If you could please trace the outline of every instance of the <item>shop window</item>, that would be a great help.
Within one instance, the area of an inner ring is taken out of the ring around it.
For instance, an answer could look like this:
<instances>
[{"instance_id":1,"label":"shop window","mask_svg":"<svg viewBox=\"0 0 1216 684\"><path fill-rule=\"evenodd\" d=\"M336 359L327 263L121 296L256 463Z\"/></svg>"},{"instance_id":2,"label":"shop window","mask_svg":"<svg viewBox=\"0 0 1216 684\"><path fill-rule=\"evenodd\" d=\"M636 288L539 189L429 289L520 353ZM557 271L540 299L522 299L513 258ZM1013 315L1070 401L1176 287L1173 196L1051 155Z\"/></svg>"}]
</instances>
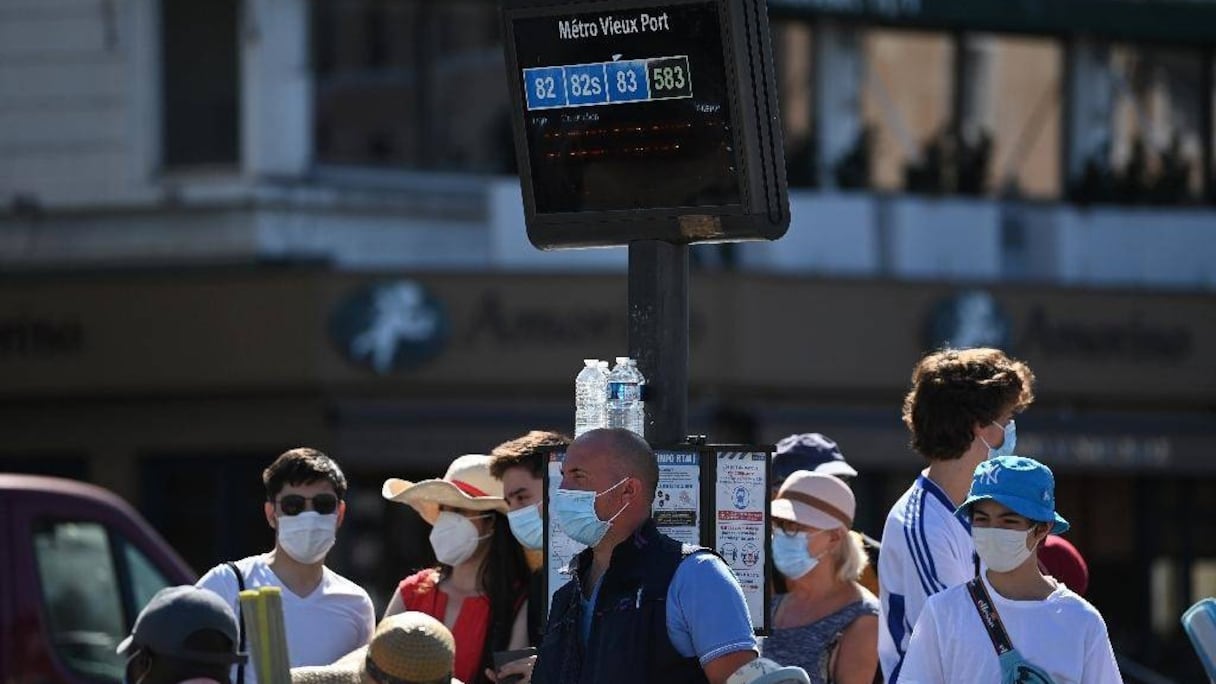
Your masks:
<instances>
[{"instance_id":1,"label":"shop window","mask_svg":"<svg viewBox=\"0 0 1216 684\"><path fill-rule=\"evenodd\" d=\"M311 3L315 89L314 155L320 164L488 172L514 172L514 155L497 4L489 0L341 0Z\"/></svg>"},{"instance_id":2,"label":"shop window","mask_svg":"<svg viewBox=\"0 0 1216 684\"><path fill-rule=\"evenodd\" d=\"M193 167L214 165L233 166L239 162L239 50L237 38L238 0L161 0L162 108L162 163L167 168Z\"/></svg>"},{"instance_id":3,"label":"shop window","mask_svg":"<svg viewBox=\"0 0 1216 684\"><path fill-rule=\"evenodd\" d=\"M1110 50L1113 91L1110 138L1091 165L1096 170L1090 183L1074 191L1081 199L1132 204L1177 204L1197 201L1203 194L1202 139L1200 121L1203 97L1202 58L1198 52L1119 45Z\"/></svg>"},{"instance_id":4,"label":"shop window","mask_svg":"<svg viewBox=\"0 0 1216 684\"><path fill-rule=\"evenodd\" d=\"M115 649L126 634L119 579L106 529L98 523L59 521L42 521L34 531L34 547L51 645L68 670L90 678L114 682L122 681L125 663L124 657L115 653Z\"/></svg>"},{"instance_id":5,"label":"shop window","mask_svg":"<svg viewBox=\"0 0 1216 684\"><path fill-rule=\"evenodd\" d=\"M959 191L965 194L997 193L1011 196L1051 199L1061 194L1060 156L1062 112L1062 48L1055 40L974 34L965 39L963 76L961 144L964 151L959 170Z\"/></svg>"},{"instance_id":6,"label":"shop window","mask_svg":"<svg viewBox=\"0 0 1216 684\"><path fill-rule=\"evenodd\" d=\"M865 34L863 46L866 69L862 101L863 121L872 133L872 169L874 186L879 189L934 193L953 191L958 182L951 162L953 155L951 115L954 87L953 68L954 48L947 35L905 31L872 30Z\"/></svg>"},{"instance_id":7,"label":"shop window","mask_svg":"<svg viewBox=\"0 0 1216 684\"><path fill-rule=\"evenodd\" d=\"M774 64L778 83L788 183L795 187L813 187L818 185L813 100L814 89L813 32L809 22L794 20L773 20L772 25L772 41Z\"/></svg>"}]
</instances>

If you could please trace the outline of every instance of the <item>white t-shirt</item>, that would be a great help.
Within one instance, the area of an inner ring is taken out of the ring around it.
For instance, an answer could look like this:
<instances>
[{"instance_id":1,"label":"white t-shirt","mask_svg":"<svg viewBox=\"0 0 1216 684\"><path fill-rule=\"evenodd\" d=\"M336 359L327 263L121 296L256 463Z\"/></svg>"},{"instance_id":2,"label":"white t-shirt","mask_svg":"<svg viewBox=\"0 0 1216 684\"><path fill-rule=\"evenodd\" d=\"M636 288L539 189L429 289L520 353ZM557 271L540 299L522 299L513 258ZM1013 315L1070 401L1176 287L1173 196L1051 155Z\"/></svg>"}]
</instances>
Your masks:
<instances>
[{"instance_id":1,"label":"white t-shirt","mask_svg":"<svg viewBox=\"0 0 1216 684\"><path fill-rule=\"evenodd\" d=\"M884 682L895 682L911 634L927 598L950 587L964 583L976 575L975 553L969 523L954 514L955 507L942 489L922 474L890 509L883 530L878 568L880 588L879 656Z\"/></svg>"},{"instance_id":2,"label":"white t-shirt","mask_svg":"<svg viewBox=\"0 0 1216 684\"><path fill-rule=\"evenodd\" d=\"M1044 600L1016 601L1006 599L994 590L985 577L984 582L1014 647L1025 660L1047 672L1057 684L1113 684L1122 682L1103 618L1093 606L1061 584ZM985 627L965 586L956 586L930 598L917 622L898 681L902 684L970 684L1000 681L1001 671L998 657Z\"/></svg>"},{"instance_id":3,"label":"white t-shirt","mask_svg":"<svg viewBox=\"0 0 1216 684\"><path fill-rule=\"evenodd\" d=\"M327 665L369 642L375 626L374 607L366 591L355 583L324 567L321 584L307 597L300 597L287 588L269 567L267 554L244 558L235 563L242 573L246 590L270 585L281 589L289 661L291 667ZM197 585L211 590L226 600L239 617L237 580L227 563L213 568L198 581ZM245 684L256 684L256 669L247 665L245 669ZM236 682L235 668L231 681Z\"/></svg>"}]
</instances>

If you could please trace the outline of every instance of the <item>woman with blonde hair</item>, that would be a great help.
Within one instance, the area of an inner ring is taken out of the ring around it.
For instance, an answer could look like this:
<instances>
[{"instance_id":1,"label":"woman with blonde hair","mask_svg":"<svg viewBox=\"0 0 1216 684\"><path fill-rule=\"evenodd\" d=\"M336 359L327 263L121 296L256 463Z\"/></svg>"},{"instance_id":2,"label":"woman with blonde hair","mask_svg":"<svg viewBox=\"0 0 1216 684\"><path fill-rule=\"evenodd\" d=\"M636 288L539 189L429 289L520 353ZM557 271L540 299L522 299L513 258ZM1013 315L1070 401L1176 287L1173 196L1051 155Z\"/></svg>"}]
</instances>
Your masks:
<instances>
[{"instance_id":1,"label":"woman with blonde hair","mask_svg":"<svg viewBox=\"0 0 1216 684\"><path fill-rule=\"evenodd\" d=\"M775 567L785 580L787 592L774 597L771 609L772 634L762 643L762 656L786 665L800 666L809 674L812 684L872 684L877 671L878 599L858 582L868 561L860 536L851 530L856 507L853 493L846 484L831 475L797 470L786 479L772 502L770 511L773 527L772 554Z\"/></svg>"},{"instance_id":2,"label":"woman with blonde hair","mask_svg":"<svg viewBox=\"0 0 1216 684\"><path fill-rule=\"evenodd\" d=\"M385 617L407 610L421 611L441 621L455 637L455 671L458 678L470 684L492 682L492 653L527 647L526 599L529 571L522 549L510 530L502 484L490 475L490 457L483 455L464 455L454 460L442 479L432 479L415 483L391 478L384 483L382 495L392 501L411 505L433 528L429 538L440 566L419 571L401 581L386 610Z\"/></svg>"}]
</instances>

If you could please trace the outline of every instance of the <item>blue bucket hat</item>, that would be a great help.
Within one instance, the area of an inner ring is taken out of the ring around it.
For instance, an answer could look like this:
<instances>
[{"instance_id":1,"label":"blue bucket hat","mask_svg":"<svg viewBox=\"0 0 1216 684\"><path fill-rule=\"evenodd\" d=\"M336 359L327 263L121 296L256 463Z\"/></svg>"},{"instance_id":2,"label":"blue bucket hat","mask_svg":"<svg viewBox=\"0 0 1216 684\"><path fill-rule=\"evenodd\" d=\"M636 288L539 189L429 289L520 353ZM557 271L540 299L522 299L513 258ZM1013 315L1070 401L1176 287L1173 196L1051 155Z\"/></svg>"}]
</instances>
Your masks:
<instances>
[{"instance_id":1,"label":"blue bucket hat","mask_svg":"<svg viewBox=\"0 0 1216 684\"><path fill-rule=\"evenodd\" d=\"M1070 528L1069 523L1055 511L1054 486L1054 476L1047 466L1031 458L1012 455L990 459L979 464L974 473L969 496L957 510L957 514L970 517L972 504L982 500L993 500L1034 522L1053 522L1052 534L1060 534Z\"/></svg>"}]
</instances>

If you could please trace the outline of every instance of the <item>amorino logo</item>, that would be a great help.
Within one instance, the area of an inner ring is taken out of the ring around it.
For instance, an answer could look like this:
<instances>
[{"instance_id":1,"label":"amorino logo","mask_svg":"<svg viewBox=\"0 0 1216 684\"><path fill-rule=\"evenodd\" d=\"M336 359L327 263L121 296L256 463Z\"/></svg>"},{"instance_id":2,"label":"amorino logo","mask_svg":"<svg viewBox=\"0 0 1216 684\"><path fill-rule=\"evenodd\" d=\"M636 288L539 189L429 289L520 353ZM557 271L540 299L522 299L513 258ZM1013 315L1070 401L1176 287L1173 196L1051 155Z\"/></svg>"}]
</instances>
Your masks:
<instances>
[{"instance_id":1,"label":"amorino logo","mask_svg":"<svg viewBox=\"0 0 1216 684\"><path fill-rule=\"evenodd\" d=\"M359 289L340 302L331 317L329 327L331 337L347 358L382 375L417 367L439 355L447 343L450 327L445 308L422 284L411 280L396 280L373 284Z\"/></svg>"},{"instance_id":2,"label":"amorino logo","mask_svg":"<svg viewBox=\"0 0 1216 684\"><path fill-rule=\"evenodd\" d=\"M992 347L1010 352L1011 334L1011 325L1009 317L992 294L980 288L958 292L937 302L934 306L928 321L925 338L929 349L950 348L960 349L980 347Z\"/></svg>"}]
</instances>

